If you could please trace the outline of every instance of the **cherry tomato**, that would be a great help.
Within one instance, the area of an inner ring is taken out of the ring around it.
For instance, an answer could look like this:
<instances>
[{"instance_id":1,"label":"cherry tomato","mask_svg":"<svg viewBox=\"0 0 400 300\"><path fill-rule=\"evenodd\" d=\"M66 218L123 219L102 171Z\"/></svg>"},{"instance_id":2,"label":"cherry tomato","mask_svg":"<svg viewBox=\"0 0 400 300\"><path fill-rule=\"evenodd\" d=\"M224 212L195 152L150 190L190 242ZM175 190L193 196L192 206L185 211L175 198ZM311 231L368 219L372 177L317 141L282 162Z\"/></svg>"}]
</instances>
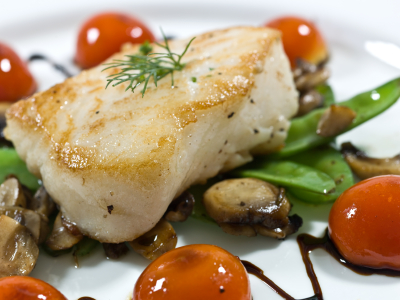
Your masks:
<instances>
[{"instance_id":1,"label":"cherry tomato","mask_svg":"<svg viewBox=\"0 0 400 300\"><path fill-rule=\"evenodd\" d=\"M29 71L27 66L11 48L4 44L0 43L0 102L12 102L31 95L34 93L37 87L36 83L33 77Z\"/></svg>"},{"instance_id":2,"label":"cherry tomato","mask_svg":"<svg viewBox=\"0 0 400 300\"><path fill-rule=\"evenodd\" d=\"M52 300L67 300L67 298L61 294L58 290L53 287L45 282L41 280L30 277L22 276L13 276L9 277L0 278L0 300L8 300L12 299L25 300L37 300L41 299Z\"/></svg>"},{"instance_id":3,"label":"cherry tomato","mask_svg":"<svg viewBox=\"0 0 400 300\"><path fill-rule=\"evenodd\" d=\"M80 67L85 69L93 67L101 63L113 54L120 51L122 45L128 42L136 44L145 42L146 40L152 43L155 39L151 31L142 23L136 19L128 15L120 13L103 13L94 16L84 23L79 32L75 57L75 61Z\"/></svg>"},{"instance_id":4,"label":"cherry tomato","mask_svg":"<svg viewBox=\"0 0 400 300\"><path fill-rule=\"evenodd\" d=\"M323 38L319 31L314 24L304 19L297 17L283 17L272 20L264 25L282 31L282 40L284 49L290 61L292 68L295 67L296 58L301 58L311 63L316 64L324 60L328 57L328 50Z\"/></svg>"},{"instance_id":5,"label":"cherry tomato","mask_svg":"<svg viewBox=\"0 0 400 300\"><path fill-rule=\"evenodd\" d=\"M156 300L160 299L169 300L181 299L202 300L212 300L216 299L227 300L251 300L249 279L246 271L239 259L223 249L216 246L208 245L189 245L172 250L161 256L150 264L144 271L139 278L134 289L134 300Z\"/></svg>"},{"instance_id":6,"label":"cherry tomato","mask_svg":"<svg viewBox=\"0 0 400 300\"><path fill-rule=\"evenodd\" d=\"M330 212L329 221L329 232L332 240L340 253L349 261L354 264L378 269L385 268L400 270L400 176L392 175L375 177L362 181L345 191L335 202Z\"/></svg>"}]
</instances>

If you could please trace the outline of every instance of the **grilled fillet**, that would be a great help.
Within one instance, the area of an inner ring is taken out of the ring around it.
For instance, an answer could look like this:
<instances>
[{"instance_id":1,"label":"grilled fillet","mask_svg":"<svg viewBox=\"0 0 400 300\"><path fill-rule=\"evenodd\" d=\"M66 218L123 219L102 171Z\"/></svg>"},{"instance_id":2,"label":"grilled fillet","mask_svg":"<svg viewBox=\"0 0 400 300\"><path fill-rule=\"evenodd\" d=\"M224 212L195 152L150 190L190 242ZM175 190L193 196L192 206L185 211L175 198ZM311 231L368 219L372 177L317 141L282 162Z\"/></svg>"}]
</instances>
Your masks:
<instances>
[{"instance_id":1,"label":"grilled fillet","mask_svg":"<svg viewBox=\"0 0 400 300\"><path fill-rule=\"evenodd\" d=\"M289 127L289 118L297 112L297 98L288 61L283 51L279 32L267 28L237 27L198 35L182 60L187 64L183 71L174 73L174 87L169 75L158 82L158 88L151 83L143 99L139 87L135 92L125 91L126 85L105 88L107 75L117 71L113 69L103 72L104 65L86 71L28 99L15 104L8 110L6 136L13 142L20 157L25 160L30 171L41 179L50 195L58 203L65 218L76 224L83 234L102 242L115 243L132 240L150 230L160 219L173 199L194 183L201 183L220 172L232 169L251 160L254 153L267 153L282 147ZM181 53L190 40L189 39L170 41L171 52ZM138 53L138 46L125 46L122 52L115 55L111 59L122 59L124 55ZM155 47L153 52L159 52L163 49Z\"/></svg>"}]
</instances>

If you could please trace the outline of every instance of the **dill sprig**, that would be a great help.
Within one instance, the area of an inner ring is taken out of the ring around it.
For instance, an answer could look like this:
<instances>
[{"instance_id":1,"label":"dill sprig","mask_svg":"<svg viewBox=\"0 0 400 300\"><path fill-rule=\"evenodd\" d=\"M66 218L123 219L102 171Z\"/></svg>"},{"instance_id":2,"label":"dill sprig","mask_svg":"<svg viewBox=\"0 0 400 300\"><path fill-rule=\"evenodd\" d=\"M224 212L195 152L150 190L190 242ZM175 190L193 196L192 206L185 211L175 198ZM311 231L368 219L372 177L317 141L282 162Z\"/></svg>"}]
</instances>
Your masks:
<instances>
[{"instance_id":1,"label":"dill sprig","mask_svg":"<svg viewBox=\"0 0 400 300\"><path fill-rule=\"evenodd\" d=\"M187 44L181 55L171 52L167 39L162 30L161 29L164 41L164 45L158 43L154 43L168 52L164 53L151 53L152 49L151 45L148 43L143 44L140 48L140 54L134 55L126 55L127 59L125 60L113 60L113 62L106 64L108 67L102 71L113 68L122 68L119 73L110 75L108 76L106 88L112 83L113 87L126 82L130 82L125 91L131 89L133 93L139 85L144 82L144 85L142 91L142 96L143 98L149 81L152 76L156 87L157 87L157 81L171 74L171 86L174 86L174 82L173 71L180 71L185 67L185 63L181 63L181 59L187 51L194 38Z\"/></svg>"}]
</instances>

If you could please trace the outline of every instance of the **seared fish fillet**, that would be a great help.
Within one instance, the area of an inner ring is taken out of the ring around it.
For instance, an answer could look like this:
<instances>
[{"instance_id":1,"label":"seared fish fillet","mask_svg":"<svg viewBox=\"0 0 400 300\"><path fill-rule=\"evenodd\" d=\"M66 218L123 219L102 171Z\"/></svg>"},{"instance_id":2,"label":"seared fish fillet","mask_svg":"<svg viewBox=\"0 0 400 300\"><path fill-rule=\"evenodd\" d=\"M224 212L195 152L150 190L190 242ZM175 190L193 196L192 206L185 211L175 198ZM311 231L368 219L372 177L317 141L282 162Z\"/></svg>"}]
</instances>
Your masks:
<instances>
[{"instance_id":1,"label":"seared fish fillet","mask_svg":"<svg viewBox=\"0 0 400 300\"><path fill-rule=\"evenodd\" d=\"M115 243L132 240L150 230L161 218L171 201L191 185L202 182L222 171L230 170L251 160L254 153L267 153L283 147L290 119L297 111L297 93L293 83L289 63L283 51L279 32L267 28L237 27L198 35L182 60L187 63L183 71L174 73L175 84L172 88L169 75L158 82L158 88L151 84L143 99L139 87L135 93L124 90L127 86L109 87L105 89L106 77L117 70L102 71L104 65L86 71L28 99L15 104L8 110L6 135L14 144L19 155L25 160L30 171L41 179L49 193L60 206L63 215L78 226L83 234L102 242ZM181 53L190 39L170 41L171 52ZM138 53L138 46L126 46L121 53L114 55L113 59L122 59L124 55ZM153 52L161 52L156 46Z\"/></svg>"}]
</instances>

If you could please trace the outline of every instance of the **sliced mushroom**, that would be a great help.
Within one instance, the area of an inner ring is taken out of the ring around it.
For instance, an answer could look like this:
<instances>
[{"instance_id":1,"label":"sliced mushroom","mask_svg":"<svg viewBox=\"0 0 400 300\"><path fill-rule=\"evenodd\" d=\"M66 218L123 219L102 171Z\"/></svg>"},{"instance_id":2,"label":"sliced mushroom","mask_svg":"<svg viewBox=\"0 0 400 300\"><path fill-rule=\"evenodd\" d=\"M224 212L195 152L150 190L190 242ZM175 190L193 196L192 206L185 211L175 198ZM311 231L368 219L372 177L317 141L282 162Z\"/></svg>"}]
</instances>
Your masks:
<instances>
[{"instance_id":1,"label":"sliced mushroom","mask_svg":"<svg viewBox=\"0 0 400 300\"><path fill-rule=\"evenodd\" d=\"M162 218L156 225L153 229L136 239L130 242L129 243L133 249L135 251L150 260L153 260L170 250L175 249L177 242L177 236L171 224Z\"/></svg>"},{"instance_id":2,"label":"sliced mushroom","mask_svg":"<svg viewBox=\"0 0 400 300\"><path fill-rule=\"evenodd\" d=\"M193 196L193 195L186 191L185 191L170 204L164 217L167 221L174 222L184 222L191 214L194 206L195 200Z\"/></svg>"},{"instance_id":3,"label":"sliced mushroom","mask_svg":"<svg viewBox=\"0 0 400 300\"><path fill-rule=\"evenodd\" d=\"M125 243L114 244L110 243L102 243L104 250L107 257L112 259L116 259L125 254L129 251L129 249L126 245Z\"/></svg>"},{"instance_id":4,"label":"sliced mushroom","mask_svg":"<svg viewBox=\"0 0 400 300\"><path fill-rule=\"evenodd\" d=\"M42 240L41 233L42 220L39 214L31 210L13 206L0 206L0 215L5 215L15 220L21 224L21 225L25 226L32 235L36 243L38 243Z\"/></svg>"},{"instance_id":5,"label":"sliced mushroom","mask_svg":"<svg viewBox=\"0 0 400 300\"><path fill-rule=\"evenodd\" d=\"M290 211L291 205L285 195L284 188L279 188L267 182L252 178L244 178L242 179L230 179L219 182L206 191L203 198L203 203L207 212L219 225L226 233L237 235L255 236L257 231L256 225L267 229L279 231L286 233L294 233L285 227L291 226L288 215ZM278 238L282 238L282 234L278 237Z\"/></svg>"},{"instance_id":6,"label":"sliced mushroom","mask_svg":"<svg viewBox=\"0 0 400 300\"><path fill-rule=\"evenodd\" d=\"M76 244L83 239L83 235L79 233L77 236L73 234L63 225L61 212L59 212L55 220L53 229L50 235L46 240L46 244L50 249L55 250L61 250L68 249L72 247Z\"/></svg>"},{"instance_id":7,"label":"sliced mushroom","mask_svg":"<svg viewBox=\"0 0 400 300\"><path fill-rule=\"evenodd\" d=\"M254 225L256 232L261 235L278 239L283 239L288 235L292 234L298 231L298 230L302 225L303 222L301 218L297 215L292 215L294 216L289 216L289 223L288 225L283 227L284 228L278 228L272 229L262 225L258 224Z\"/></svg>"},{"instance_id":8,"label":"sliced mushroom","mask_svg":"<svg viewBox=\"0 0 400 300\"><path fill-rule=\"evenodd\" d=\"M26 208L27 203L25 195L22 187L19 181L16 177L8 177L0 186L0 205L3 206L17 206L21 207Z\"/></svg>"},{"instance_id":9,"label":"sliced mushroom","mask_svg":"<svg viewBox=\"0 0 400 300\"><path fill-rule=\"evenodd\" d=\"M225 223L218 223L218 224L225 233L237 236L243 236L252 237L257 235L257 233L255 229L254 229L252 225L245 224Z\"/></svg>"},{"instance_id":10,"label":"sliced mushroom","mask_svg":"<svg viewBox=\"0 0 400 300\"><path fill-rule=\"evenodd\" d=\"M302 91L308 90L313 88L320 84L326 82L330 75L330 73L328 69L324 68L320 68L315 71L315 72L303 74L302 75L295 79L295 83L297 90Z\"/></svg>"},{"instance_id":11,"label":"sliced mushroom","mask_svg":"<svg viewBox=\"0 0 400 300\"><path fill-rule=\"evenodd\" d=\"M39 253L39 249L27 228L11 218L1 214L0 219L0 227L2 231L0 238L0 277L19 275L28 275L33 269L36 263Z\"/></svg>"},{"instance_id":12,"label":"sliced mushroom","mask_svg":"<svg viewBox=\"0 0 400 300\"><path fill-rule=\"evenodd\" d=\"M34 211L47 218L55 209L55 204L54 202L49 195L43 185L37 191L34 196L28 204L28 208Z\"/></svg>"},{"instance_id":13,"label":"sliced mushroom","mask_svg":"<svg viewBox=\"0 0 400 300\"><path fill-rule=\"evenodd\" d=\"M368 157L365 153L355 147L350 143L343 143L342 146L342 152L345 159L354 173L361 179L364 179L376 176L383 175L390 175L388 174L400 175L400 154L390 158L372 158Z\"/></svg>"},{"instance_id":14,"label":"sliced mushroom","mask_svg":"<svg viewBox=\"0 0 400 300\"><path fill-rule=\"evenodd\" d=\"M330 75L329 70L325 67L327 60L323 61L317 65L313 64L301 59L296 59L296 67L293 71L293 75L297 90L304 92L314 88L314 87L327 81Z\"/></svg>"},{"instance_id":15,"label":"sliced mushroom","mask_svg":"<svg viewBox=\"0 0 400 300\"><path fill-rule=\"evenodd\" d=\"M332 137L337 135L341 133L349 126L350 126L357 114L351 109L347 107L343 106L335 105L331 105L323 114L320 119L318 125L317 130L317 134L323 137Z\"/></svg>"},{"instance_id":16,"label":"sliced mushroom","mask_svg":"<svg viewBox=\"0 0 400 300\"><path fill-rule=\"evenodd\" d=\"M310 90L301 95L299 99L299 107L298 112L296 116L300 116L304 115L308 113L314 109L320 107L323 103L323 98L321 94L314 90Z\"/></svg>"},{"instance_id":17,"label":"sliced mushroom","mask_svg":"<svg viewBox=\"0 0 400 300\"><path fill-rule=\"evenodd\" d=\"M62 215L61 216L61 222L64 228L70 233L75 236L83 236L83 235L77 226L76 223L72 222L68 220Z\"/></svg>"},{"instance_id":18,"label":"sliced mushroom","mask_svg":"<svg viewBox=\"0 0 400 300\"><path fill-rule=\"evenodd\" d=\"M230 179L219 182L206 191L204 195L203 202L207 212L217 223L227 223L250 224L260 223L272 219L277 221L277 227L286 225L288 221L287 215L291 209L290 204L286 197L280 198L280 189L269 183L258 179L250 178L244 178L242 179Z\"/></svg>"}]
</instances>

